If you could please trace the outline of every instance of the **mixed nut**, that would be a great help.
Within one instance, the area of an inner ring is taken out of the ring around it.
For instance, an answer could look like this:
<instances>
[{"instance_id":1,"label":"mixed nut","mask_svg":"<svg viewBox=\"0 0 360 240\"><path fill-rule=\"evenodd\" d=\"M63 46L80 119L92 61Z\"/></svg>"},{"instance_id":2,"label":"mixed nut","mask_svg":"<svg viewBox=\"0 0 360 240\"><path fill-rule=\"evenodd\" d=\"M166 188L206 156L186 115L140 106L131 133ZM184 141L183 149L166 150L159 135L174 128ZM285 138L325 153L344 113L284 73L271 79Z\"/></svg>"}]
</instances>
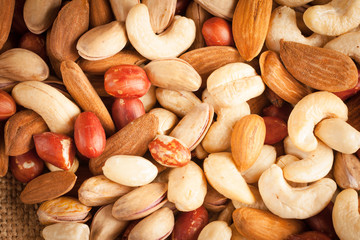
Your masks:
<instances>
[{"instance_id":1,"label":"mixed nut","mask_svg":"<svg viewBox=\"0 0 360 240\"><path fill-rule=\"evenodd\" d=\"M39 223L44 226L41 235L46 240L110 240L114 239L147 240L171 239L176 240L297 240L360 239L360 110L360 70L360 0L142 0L22 0L0 0L0 158L0 177L6 176L9 168L15 179L26 184L19 198L24 204L40 204L37 213Z\"/></svg>"}]
</instances>

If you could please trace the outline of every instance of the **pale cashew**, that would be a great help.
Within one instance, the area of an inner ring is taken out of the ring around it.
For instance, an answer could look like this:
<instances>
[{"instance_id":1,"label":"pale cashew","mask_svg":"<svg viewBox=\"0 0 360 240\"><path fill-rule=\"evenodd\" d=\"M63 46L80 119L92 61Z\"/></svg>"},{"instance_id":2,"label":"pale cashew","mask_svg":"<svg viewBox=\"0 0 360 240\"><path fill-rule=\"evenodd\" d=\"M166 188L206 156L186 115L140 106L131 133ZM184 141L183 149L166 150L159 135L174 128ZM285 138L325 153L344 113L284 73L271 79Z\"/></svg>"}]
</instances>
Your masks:
<instances>
[{"instance_id":1,"label":"pale cashew","mask_svg":"<svg viewBox=\"0 0 360 240\"><path fill-rule=\"evenodd\" d=\"M275 164L274 164L261 175L258 184L260 193L265 204L271 212L283 218L289 218L304 219L315 215L325 208L330 201L337 187L336 183L332 179L324 178L308 186L299 188L293 188L285 181L281 168Z\"/></svg>"},{"instance_id":2,"label":"pale cashew","mask_svg":"<svg viewBox=\"0 0 360 240\"><path fill-rule=\"evenodd\" d=\"M315 150L317 147L317 140L313 133L314 127L315 125L325 118L334 117L342 119L346 121L347 119L348 111L347 107L342 100L335 95L329 92L324 91L320 91L308 95L298 102L295 106L291 113L289 117L288 124L288 131L290 139L294 143L296 147L303 151L309 152Z\"/></svg>"},{"instance_id":3,"label":"pale cashew","mask_svg":"<svg viewBox=\"0 0 360 240\"><path fill-rule=\"evenodd\" d=\"M246 207L259 209L264 210L268 210L263 201L259 191L257 188L251 185L248 185L255 198L255 202L251 204L248 204L234 200L231 201L236 209Z\"/></svg>"},{"instance_id":4,"label":"pale cashew","mask_svg":"<svg viewBox=\"0 0 360 240\"><path fill-rule=\"evenodd\" d=\"M360 63L360 32L351 32L342 35L328 42L324 47L325 48L332 49L340 52L350 57L356 61L358 63Z\"/></svg>"},{"instance_id":5,"label":"pale cashew","mask_svg":"<svg viewBox=\"0 0 360 240\"><path fill-rule=\"evenodd\" d=\"M328 37L324 36L314 33L308 37L303 36L300 30L297 25L296 18L296 11L287 6L283 6L275 9L272 13L269 28L266 39L266 46L271 50L278 52L280 51L280 40L282 39L285 41L292 41L318 47L322 46L328 41Z\"/></svg>"},{"instance_id":6,"label":"pale cashew","mask_svg":"<svg viewBox=\"0 0 360 240\"><path fill-rule=\"evenodd\" d=\"M232 129L236 122L242 118L242 117L250 114L250 109L249 105L245 102L231 107L226 108L222 108L216 104L212 97L206 89L203 93L202 100L214 106L214 110L217 114L217 121L213 123L202 142L202 145L207 152L211 153L220 152L228 150L231 146L231 137Z\"/></svg>"},{"instance_id":7,"label":"pale cashew","mask_svg":"<svg viewBox=\"0 0 360 240\"><path fill-rule=\"evenodd\" d=\"M276 164L282 169L284 169L284 167L293 163L294 162L300 161L300 159L295 156L288 154L287 155L279 156L281 157L277 158ZM288 180L287 181L291 187L303 187L309 185L306 183L300 183L292 182Z\"/></svg>"},{"instance_id":8,"label":"pale cashew","mask_svg":"<svg viewBox=\"0 0 360 240\"><path fill-rule=\"evenodd\" d=\"M270 145L264 145L262 148L259 156L255 162L250 168L246 170L241 173L247 183L256 183L259 179L262 173L267 169L273 164L275 163L276 159L276 148Z\"/></svg>"},{"instance_id":9,"label":"pale cashew","mask_svg":"<svg viewBox=\"0 0 360 240\"><path fill-rule=\"evenodd\" d=\"M326 176L330 171L333 165L334 157L332 149L330 148L320 141L318 142L317 148L313 151L303 154L302 160L291 163L286 165L283 170L285 179L293 182L302 183L306 183L316 181ZM291 140L287 137L284 142L285 145L292 145ZM296 152L287 151L287 154L291 154L296 156Z\"/></svg>"},{"instance_id":10,"label":"pale cashew","mask_svg":"<svg viewBox=\"0 0 360 240\"><path fill-rule=\"evenodd\" d=\"M74 127L74 123L76 118L80 112L79 107L72 102L56 89L42 82L32 81L28 81L17 84L12 91L12 95L17 103L38 113L44 120L52 132L67 134L71 135Z\"/></svg>"},{"instance_id":11,"label":"pale cashew","mask_svg":"<svg viewBox=\"0 0 360 240\"><path fill-rule=\"evenodd\" d=\"M205 174L207 179L214 189L226 197L231 199L249 204L255 203L255 199L247 184L237 169L235 164L233 161L231 153L224 152L222 153L214 153L209 155L204 161L203 165Z\"/></svg>"},{"instance_id":12,"label":"pale cashew","mask_svg":"<svg viewBox=\"0 0 360 240\"><path fill-rule=\"evenodd\" d=\"M142 55L151 60L163 58L173 58L178 56L190 47L195 38L196 30L194 21L185 17L176 16L168 29L162 35L157 35L153 32L147 6L143 4L136 4L129 12L126 19L126 28L129 40L135 49Z\"/></svg>"},{"instance_id":13,"label":"pale cashew","mask_svg":"<svg viewBox=\"0 0 360 240\"><path fill-rule=\"evenodd\" d=\"M157 99L156 98L156 87L152 85L148 91L145 95L139 98L143 104L146 112L148 112L153 108L156 103Z\"/></svg>"},{"instance_id":14,"label":"pale cashew","mask_svg":"<svg viewBox=\"0 0 360 240\"><path fill-rule=\"evenodd\" d=\"M76 48L80 56L85 59L94 61L104 59L112 56L121 51L125 46L127 42L126 30L125 29L125 24L117 21L113 21L111 22L91 29L81 36L77 43Z\"/></svg>"},{"instance_id":15,"label":"pale cashew","mask_svg":"<svg viewBox=\"0 0 360 240\"><path fill-rule=\"evenodd\" d=\"M358 194L355 190L351 189L346 189L339 193L335 201L332 217L334 228L336 232L340 239L345 240L360 240L360 223L359 204L359 200Z\"/></svg>"},{"instance_id":16,"label":"pale cashew","mask_svg":"<svg viewBox=\"0 0 360 240\"><path fill-rule=\"evenodd\" d=\"M355 153L360 147L360 132L344 121L344 120L336 118L330 119L325 119L320 122L316 127L314 132L317 137L330 147L336 151L344 153L349 154Z\"/></svg>"},{"instance_id":17,"label":"pale cashew","mask_svg":"<svg viewBox=\"0 0 360 240\"><path fill-rule=\"evenodd\" d=\"M357 27L360 23L360 0L333 0L329 3L324 5L319 5L308 8L305 12L303 16L305 24L314 32L324 35L332 36L336 36L347 32Z\"/></svg>"},{"instance_id":18,"label":"pale cashew","mask_svg":"<svg viewBox=\"0 0 360 240\"><path fill-rule=\"evenodd\" d=\"M262 94L265 90L265 86L260 76L258 75L253 67L247 64L243 63L231 63L217 69L208 77L207 82L207 87L210 94L213 98L216 104L222 107L228 107L240 104L250 99L258 96Z\"/></svg>"},{"instance_id":19,"label":"pale cashew","mask_svg":"<svg viewBox=\"0 0 360 240\"><path fill-rule=\"evenodd\" d=\"M275 2L281 5L287 6L290 7L297 7L302 6L314 0L275 0Z\"/></svg>"}]
</instances>

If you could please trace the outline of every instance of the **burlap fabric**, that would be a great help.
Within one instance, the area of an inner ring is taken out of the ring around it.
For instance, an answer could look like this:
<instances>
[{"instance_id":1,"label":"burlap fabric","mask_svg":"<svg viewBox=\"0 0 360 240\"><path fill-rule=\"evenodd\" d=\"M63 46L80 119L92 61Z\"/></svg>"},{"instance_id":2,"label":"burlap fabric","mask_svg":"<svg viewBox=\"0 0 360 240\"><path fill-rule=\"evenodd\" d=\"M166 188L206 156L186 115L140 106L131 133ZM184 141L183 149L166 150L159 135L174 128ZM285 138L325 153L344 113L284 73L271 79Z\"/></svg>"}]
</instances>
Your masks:
<instances>
[{"instance_id":1,"label":"burlap fabric","mask_svg":"<svg viewBox=\"0 0 360 240\"><path fill-rule=\"evenodd\" d=\"M19 196L21 192L25 185L15 180L9 172L5 177L0 178L0 240L36 240L41 239L40 234L42 228L40 224L37 219L36 212L38 205L26 205L21 202Z\"/></svg>"}]
</instances>

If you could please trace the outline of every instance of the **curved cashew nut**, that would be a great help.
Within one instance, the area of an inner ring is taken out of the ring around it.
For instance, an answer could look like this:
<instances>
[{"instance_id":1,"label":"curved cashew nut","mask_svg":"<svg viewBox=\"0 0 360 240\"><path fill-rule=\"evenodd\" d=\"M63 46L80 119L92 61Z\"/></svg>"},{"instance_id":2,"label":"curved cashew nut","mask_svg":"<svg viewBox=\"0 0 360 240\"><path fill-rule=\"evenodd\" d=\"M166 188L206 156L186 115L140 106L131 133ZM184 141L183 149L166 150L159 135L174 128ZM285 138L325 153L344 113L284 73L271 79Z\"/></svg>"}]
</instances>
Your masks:
<instances>
[{"instance_id":1,"label":"curved cashew nut","mask_svg":"<svg viewBox=\"0 0 360 240\"><path fill-rule=\"evenodd\" d=\"M226 197L231 199L249 204L255 203L255 199L247 184L237 169L235 164L233 161L231 153L223 152L221 153L214 153L209 155L204 161L203 165L205 174L207 179L214 189Z\"/></svg>"},{"instance_id":2,"label":"curved cashew nut","mask_svg":"<svg viewBox=\"0 0 360 240\"><path fill-rule=\"evenodd\" d=\"M261 150L259 157L257 159L250 168L246 170L241 173L247 183L256 183L259 179L262 173L267 169L273 164L275 163L276 159L276 148L270 145L264 145Z\"/></svg>"},{"instance_id":3,"label":"curved cashew nut","mask_svg":"<svg viewBox=\"0 0 360 240\"><path fill-rule=\"evenodd\" d=\"M286 168L284 167L291 164L294 162L300 161L300 159L295 156L288 154L286 155L284 155L277 158L276 164L282 169ZM288 184L292 187L304 187L308 185L307 183L300 183L292 182L288 180L287 179Z\"/></svg>"},{"instance_id":4,"label":"curved cashew nut","mask_svg":"<svg viewBox=\"0 0 360 240\"><path fill-rule=\"evenodd\" d=\"M276 0L274 1L280 5L283 5L289 7L297 7L302 6L314 0Z\"/></svg>"},{"instance_id":5,"label":"curved cashew nut","mask_svg":"<svg viewBox=\"0 0 360 240\"><path fill-rule=\"evenodd\" d=\"M274 164L262 174L258 182L259 190L265 204L271 212L283 218L289 218L304 219L315 215L325 208L330 201L337 187L336 183L332 179L324 178L308 186L299 188L294 188L289 185L284 178L280 167Z\"/></svg>"},{"instance_id":6,"label":"curved cashew nut","mask_svg":"<svg viewBox=\"0 0 360 240\"><path fill-rule=\"evenodd\" d=\"M258 96L262 94L265 89L265 86L260 76L256 72L254 68L247 64L243 63L231 63L219 68L212 73L207 80L207 87L210 94L213 98L216 104L222 107L228 107L240 104L250 99Z\"/></svg>"},{"instance_id":7,"label":"curved cashew nut","mask_svg":"<svg viewBox=\"0 0 360 240\"><path fill-rule=\"evenodd\" d=\"M60 133L65 134L71 134L73 130L76 117L81 113L79 107L72 102L56 89L42 82L32 81L28 81L17 84L12 91L12 95L17 103L38 113L44 120L52 132Z\"/></svg>"},{"instance_id":8,"label":"curved cashew nut","mask_svg":"<svg viewBox=\"0 0 360 240\"><path fill-rule=\"evenodd\" d=\"M196 30L194 21L185 17L176 16L168 29L162 35L157 35L153 32L147 6L143 4L136 4L129 12L126 19L126 28L129 40L136 50L145 57L151 60L165 58L175 58L189 48L195 39Z\"/></svg>"},{"instance_id":9,"label":"curved cashew nut","mask_svg":"<svg viewBox=\"0 0 360 240\"><path fill-rule=\"evenodd\" d=\"M206 89L203 93L202 100L214 106L214 110L217 114L217 121L212 124L210 128L202 142L202 145L207 152L211 153L220 152L228 150L231 146L231 136L233 127L237 121L241 119L242 117L250 114L250 109L249 105L245 102L228 108L222 108L216 104L212 97Z\"/></svg>"},{"instance_id":10,"label":"curved cashew nut","mask_svg":"<svg viewBox=\"0 0 360 240\"><path fill-rule=\"evenodd\" d=\"M327 42L328 38L327 36L323 36L315 33L308 37L303 36L300 30L297 25L296 18L296 11L287 6L283 6L277 8L272 12L269 29L267 34L266 41L266 46L271 50L278 52L280 51L280 40L282 39L285 41L292 41L313 46L321 47Z\"/></svg>"},{"instance_id":11,"label":"curved cashew nut","mask_svg":"<svg viewBox=\"0 0 360 240\"><path fill-rule=\"evenodd\" d=\"M360 216L358 208L359 208L358 202L359 202L358 198L358 194L355 190L351 189L346 189L339 193L335 201L334 207L332 216L334 228L336 232L340 239L345 240L356 240L360 239Z\"/></svg>"},{"instance_id":12,"label":"curved cashew nut","mask_svg":"<svg viewBox=\"0 0 360 240\"><path fill-rule=\"evenodd\" d=\"M322 35L335 36L340 35L349 31L357 27L360 23L360 0L333 0L329 3L324 5L319 5L308 8L304 13L303 18L305 23L312 31Z\"/></svg>"},{"instance_id":13,"label":"curved cashew nut","mask_svg":"<svg viewBox=\"0 0 360 240\"><path fill-rule=\"evenodd\" d=\"M318 142L317 148L313 151L307 153L303 152L302 160L298 161L288 164L283 168L284 174L285 179L293 182L302 183L307 183L311 182L316 181L326 176L330 171L332 167L334 158L333 152L331 148L330 148L320 141ZM291 140L287 137L284 141L284 145L292 145ZM297 151L296 152L286 151L287 155L288 154L296 155Z\"/></svg>"},{"instance_id":14,"label":"curved cashew nut","mask_svg":"<svg viewBox=\"0 0 360 240\"><path fill-rule=\"evenodd\" d=\"M335 150L342 153L351 154L356 152L360 147L360 132L344 121L344 120L336 118L328 119L323 120L316 126L315 131L315 135L330 147Z\"/></svg>"},{"instance_id":15,"label":"curved cashew nut","mask_svg":"<svg viewBox=\"0 0 360 240\"><path fill-rule=\"evenodd\" d=\"M346 121L347 119L348 111L347 107L342 100L335 95L329 92L324 91L320 91L308 95L298 102L295 106L291 113L289 117L288 124L288 130L289 136L291 140L295 145L299 149L307 152L315 150L317 146L317 140L313 134L314 126L318 123L324 118L335 117L340 118Z\"/></svg>"},{"instance_id":16,"label":"curved cashew nut","mask_svg":"<svg viewBox=\"0 0 360 240\"><path fill-rule=\"evenodd\" d=\"M360 32L351 32L342 35L328 42L324 47L325 48L332 49L340 52L350 57L356 61L358 63L360 63Z\"/></svg>"}]
</instances>

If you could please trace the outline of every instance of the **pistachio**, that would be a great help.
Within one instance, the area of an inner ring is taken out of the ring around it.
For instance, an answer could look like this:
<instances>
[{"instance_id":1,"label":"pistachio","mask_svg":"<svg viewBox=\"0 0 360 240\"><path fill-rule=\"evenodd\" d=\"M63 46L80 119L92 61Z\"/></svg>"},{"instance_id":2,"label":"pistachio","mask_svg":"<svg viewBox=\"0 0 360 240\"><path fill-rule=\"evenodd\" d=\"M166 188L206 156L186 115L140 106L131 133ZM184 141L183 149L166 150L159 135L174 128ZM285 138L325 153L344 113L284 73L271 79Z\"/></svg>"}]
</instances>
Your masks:
<instances>
[{"instance_id":1,"label":"pistachio","mask_svg":"<svg viewBox=\"0 0 360 240\"><path fill-rule=\"evenodd\" d=\"M92 221L90 239L93 240L112 240L114 239L124 231L128 224L128 222L126 221L120 221L116 219L112 216L112 210L113 204L112 204L101 207L96 213Z\"/></svg>"},{"instance_id":2,"label":"pistachio","mask_svg":"<svg viewBox=\"0 0 360 240\"><path fill-rule=\"evenodd\" d=\"M207 193L204 200L204 207L208 209L209 211L218 212L219 212L225 209L226 205L226 203L228 199L217 191L210 185L208 185L207 189Z\"/></svg>"},{"instance_id":3,"label":"pistachio","mask_svg":"<svg viewBox=\"0 0 360 240\"><path fill-rule=\"evenodd\" d=\"M112 214L116 219L124 221L125 220L130 220L139 219L148 215L155 211L164 205L167 201L166 197L167 185L166 183L152 183L147 185L140 187L126 194L118 199L115 203L112 209Z\"/></svg>"},{"instance_id":4,"label":"pistachio","mask_svg":"<svg viewBox=\"0 0 360 240\"><path fill-rule=\"evenodd\" d=\"M45 240L65 240L63 239L70 240L88 240L89 238L90 231L89 227L85 224L79 223L58 223L45 227L42 232L42 235Z\"/></svg>"},{"instance_id":5,"label":"pistachio","mask_svg":"<svg viewBox=\"0 0 360 240\"><path fill-rule=\"evenodd\" d=\"M103 175L99 175L90 178L84 181L80 187L78 191L79 201L84 204L88 206L100 206L115 202L118 198L131 191L133 188L119 184L108 179Z\"/></svg>"},{"instance_id":6,"label":"pistachio","mask_svg":"<svg viewBox=\"0 0 360 240\"><path fill-rule=\"evenodd\" d=\"M91 207L86 206L80 203L77 199L70 197L60 197L55 199L47 201L41 204L37 212L38 217L41 224L46 225L61 222L70 222L68 221L77 222L85 222L91 218L91 214L89 214Z\"/></svg>"}]
</instances>

